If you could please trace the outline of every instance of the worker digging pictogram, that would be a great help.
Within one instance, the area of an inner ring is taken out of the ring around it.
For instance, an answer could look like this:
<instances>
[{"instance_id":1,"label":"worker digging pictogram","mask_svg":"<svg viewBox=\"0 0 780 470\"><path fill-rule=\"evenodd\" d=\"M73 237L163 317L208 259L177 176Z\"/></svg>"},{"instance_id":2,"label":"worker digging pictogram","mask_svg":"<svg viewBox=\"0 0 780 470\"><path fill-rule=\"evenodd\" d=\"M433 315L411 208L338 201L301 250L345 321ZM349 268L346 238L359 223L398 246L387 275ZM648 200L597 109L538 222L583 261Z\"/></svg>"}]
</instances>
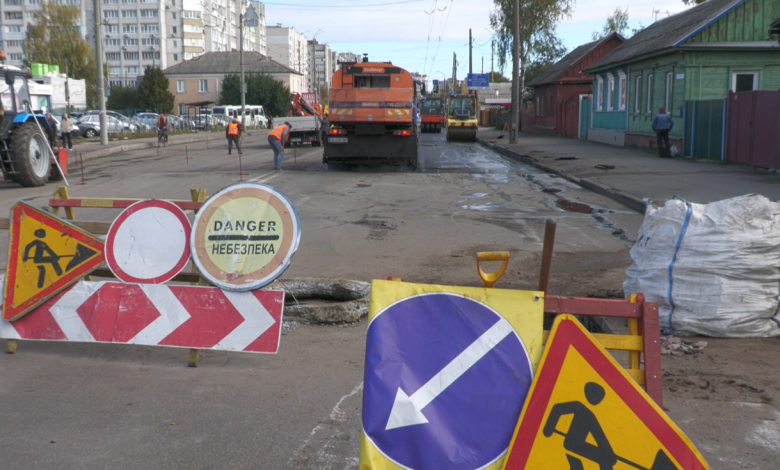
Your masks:
<instances>
[{"instance_id":1,"label":"worker digging pictogram","mask_svg":"<svg viewBox=\"0 0 780 470\"><path fill-rule=\"evenodd\" d=\"M584 403L579 400L555 404L552 408L545 425L543 433L545 437L551 438L555 435L564 436L563 448L567 451L566 455L569 465L569 470L584 470L583 460L593 462L599 465L599 470L612 470L618 461L640 470L676 470L677 468L663 450L659 450L651 467L646 467L617 455L610 443L593 411ZM593 382L588 382L584 388L584 394L587 401L591 406L596 407L604 400L606 393L602 386ZM572 415L569 431L565 433L555 429L562 417Z\"/></svg>"}]
</instances>

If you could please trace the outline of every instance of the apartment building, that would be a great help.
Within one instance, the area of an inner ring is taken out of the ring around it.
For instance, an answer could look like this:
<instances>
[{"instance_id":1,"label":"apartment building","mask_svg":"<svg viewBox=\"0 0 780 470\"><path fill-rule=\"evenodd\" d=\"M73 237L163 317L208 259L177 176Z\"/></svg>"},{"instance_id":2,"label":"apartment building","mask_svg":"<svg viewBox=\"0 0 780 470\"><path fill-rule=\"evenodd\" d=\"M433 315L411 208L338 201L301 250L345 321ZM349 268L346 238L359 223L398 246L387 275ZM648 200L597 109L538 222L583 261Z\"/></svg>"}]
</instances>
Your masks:
<instances>
[{"instance_id":1,"label":"apartment building","mask_svg":"<svg viewBox=\"0 0 780 470\"><path fill-rule=\"evenodd\" d=\"M320 90L323 86L330 88L333 71L331 62L332 60L332 52L328 44L319 44L316 40L308 41L308 79L309 91L315 92Z\"/></svg>"},{"instance_id":2,"label":"apartment building","mask_svg":"<svg viewBox=\"0 0 780 470\"><path fill-rule=\"evenodd\" d=\"M331 75L336 71L342 67L341 63L355 63L363 61L361 55L348 52L343 53L332 51L331 54L332 57L331 62L331 66L332 70Z\"/></svg>"},{"instance_id":3,"label":"apartment building","mask_svg":"<svg viewBox=\"0 0 780 470\"><path fill-rule=\"evenodd\" d=\"M303 76L303 90L290 90L299 92L314 91L309 89L309 77L308 42L303 34L296 31L295 27L284 27L280 24L266 27L267 52L268 57L302 74Z\"/></svg>"},{"instance_id":4,"label":"apartment building","mask_svg":"<svg viewBox=\"0 0 780 470\"><path fill-rule=\"evenodd\" d=\"M257 26L247 27L244 33L244 50L262 52L266 50L265 37L265 8L261 2L241 0L100 0L100 31L97 35L102 42L104 58L110 85L135 86L147 67L154 66L162 69L211 51L239 51L239 24L241 12L251 8L250 13L257 17ZM34 21L34 15L43 0L3 0L0 4L0 24L2 28L2 45L10 64L21 65L24 59L24 42L27 24ZM80 8L80 30L90 45L95 46L94 2L90 0L55 0L61 4L71 4Z\"/></svg>"}]
</instances>

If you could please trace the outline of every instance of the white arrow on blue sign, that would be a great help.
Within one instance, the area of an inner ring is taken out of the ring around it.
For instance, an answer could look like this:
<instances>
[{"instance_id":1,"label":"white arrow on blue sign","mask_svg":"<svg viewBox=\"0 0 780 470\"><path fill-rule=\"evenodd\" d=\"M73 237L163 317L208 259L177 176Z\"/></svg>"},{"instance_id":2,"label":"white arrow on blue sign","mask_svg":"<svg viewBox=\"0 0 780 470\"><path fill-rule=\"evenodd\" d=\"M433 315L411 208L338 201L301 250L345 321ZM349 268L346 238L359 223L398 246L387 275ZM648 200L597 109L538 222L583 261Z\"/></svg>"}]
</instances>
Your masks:
<instances>
[{"instance_id":1,"label":"white arrow on blue sign","mask_svg":"<svg viewBox=\"0 0 780 470\"><path fill-rule=\"evenodd\" d=\"M506 319L486 305L461 295L442 293L429 293L406 298L388 307L373 318L368 328L363 413L363 430L369 440L389 459L406 469L444 468L458 470L481 469L504 456L533 378L530 357L520 338Z\"/></svg>"}]
</instances>

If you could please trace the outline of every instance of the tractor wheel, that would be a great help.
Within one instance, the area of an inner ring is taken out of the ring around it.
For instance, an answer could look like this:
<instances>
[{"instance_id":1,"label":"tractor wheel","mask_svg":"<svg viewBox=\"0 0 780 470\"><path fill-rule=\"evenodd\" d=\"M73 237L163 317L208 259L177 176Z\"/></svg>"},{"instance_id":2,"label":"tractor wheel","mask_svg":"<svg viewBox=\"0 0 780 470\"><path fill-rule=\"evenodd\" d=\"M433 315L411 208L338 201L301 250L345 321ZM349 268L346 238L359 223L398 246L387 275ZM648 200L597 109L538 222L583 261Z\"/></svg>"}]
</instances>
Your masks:
<instances>
[{"instance_id":1,"label":"tractor wheel","mask_svg":"<svg viewBox=\"0 0 780 470\"><path fill-rule=\"evenodd\" d=\"M51 155L46 138L41 132L36 124L31 121L22 125L14 131L11 141L12 161L17 172L16 181L25 187L44 186L50 175Z\"/></svg>"}]
</instances>

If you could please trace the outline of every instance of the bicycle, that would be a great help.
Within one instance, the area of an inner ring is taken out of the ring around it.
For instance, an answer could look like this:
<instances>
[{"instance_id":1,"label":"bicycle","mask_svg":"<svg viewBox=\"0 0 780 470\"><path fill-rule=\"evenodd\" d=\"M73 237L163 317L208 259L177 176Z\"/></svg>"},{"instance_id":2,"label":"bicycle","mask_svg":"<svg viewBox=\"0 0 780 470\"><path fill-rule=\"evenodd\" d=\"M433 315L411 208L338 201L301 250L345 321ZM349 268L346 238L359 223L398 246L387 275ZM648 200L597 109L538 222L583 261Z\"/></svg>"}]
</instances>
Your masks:
<instances>
[{"instance_id":1,"label":"bicycle","mask_svg":"<svg viewBox=\"0 0 780 470\"><path fill-rule=\"evenodd\" d=\"M158 132L158 149L162 143L163 148L167 146L168 137L167 132L159 131Z\"/></svg>"}]
</instances>

